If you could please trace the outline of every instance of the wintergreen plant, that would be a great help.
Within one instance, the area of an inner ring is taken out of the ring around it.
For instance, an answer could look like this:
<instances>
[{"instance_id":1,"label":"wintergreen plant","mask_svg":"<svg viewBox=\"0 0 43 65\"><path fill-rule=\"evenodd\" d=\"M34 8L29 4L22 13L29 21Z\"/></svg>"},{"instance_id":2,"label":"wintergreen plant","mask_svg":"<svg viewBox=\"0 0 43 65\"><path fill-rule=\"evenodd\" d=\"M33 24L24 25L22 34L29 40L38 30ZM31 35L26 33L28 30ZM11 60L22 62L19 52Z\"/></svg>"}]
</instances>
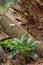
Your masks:
<instances>
[{"instance_id":1,"label":"wintergreen plant","mask_svg":"<svg viewBox=\"0 0 43 65\"><path fill-rule=\"evenodd\" d=\"M37 41L33 42L32 43L32 38L28 38L28 40L26 34L23 34L20 40L16 38L10 39L8 39L4 41L0 42L0 46L7 48L10 50L18 50L18 52L22 54L24 56L25 56L27 52L35 50L36 46L38 42ZM26 39L27 41L25 45L25 43ZM36 56L35 53L34 56ZM33 57L33 54L32 55Z\"/></svg>"}]
</instances>

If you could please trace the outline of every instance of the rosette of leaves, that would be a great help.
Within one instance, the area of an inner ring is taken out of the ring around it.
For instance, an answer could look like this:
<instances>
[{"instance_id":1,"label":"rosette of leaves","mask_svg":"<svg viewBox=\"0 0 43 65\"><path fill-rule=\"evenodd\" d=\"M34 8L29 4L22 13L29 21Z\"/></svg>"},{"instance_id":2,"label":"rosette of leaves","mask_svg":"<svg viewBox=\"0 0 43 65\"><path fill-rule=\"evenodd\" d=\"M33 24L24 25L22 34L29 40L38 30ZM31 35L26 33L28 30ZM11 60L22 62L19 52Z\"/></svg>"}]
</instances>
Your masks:
<instances>
[{"instance_id":1,"label":"rosette of leaves","mask_svg":"<svg viewBox=\"0 0 43 65\"><path fill-rule=\"evenodd\" d=\"M37 41L33 42L32 43L32 38L28 38L27 40L27 36L28 35L24 34L22 35L20 40L16 38L4 40L5 41L0 42L0 46L7 48L10 50L17 50L18 52L19 53L22 54L23 57L26 56L26 53L31 51L35 50L36 46L38 42ZM35 54L31 54L30 57L35 57L36 59L37 55ZM16 53L9 56L15 57L14 56L16 56L14 55L18 53L16 52L14 52ZM25 41L27 41L26 43L25 45ZM12 56L12 55L13 55L13 56Z\"/></svg>"}]
</instances>

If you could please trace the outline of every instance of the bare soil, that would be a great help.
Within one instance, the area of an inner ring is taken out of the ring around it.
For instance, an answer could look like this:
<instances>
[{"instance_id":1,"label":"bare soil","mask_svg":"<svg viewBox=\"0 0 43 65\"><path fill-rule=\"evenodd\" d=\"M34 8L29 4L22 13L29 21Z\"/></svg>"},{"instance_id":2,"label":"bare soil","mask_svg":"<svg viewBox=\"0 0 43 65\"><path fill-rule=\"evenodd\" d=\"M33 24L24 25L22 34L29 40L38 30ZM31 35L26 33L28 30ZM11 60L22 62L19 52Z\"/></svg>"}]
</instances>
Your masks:
<instances>
[{"instance_id":1,"label":"bare soil","mask_svg":"<svg viewBox=\"0 0 43 65\"><path fill-rule=\"evenodd\" d=\"M43 22L35 22L30 20L30 21L25 24L22 24L22 27L30 33L35 39L43 42Z\"/></svg>"}]
</instances>

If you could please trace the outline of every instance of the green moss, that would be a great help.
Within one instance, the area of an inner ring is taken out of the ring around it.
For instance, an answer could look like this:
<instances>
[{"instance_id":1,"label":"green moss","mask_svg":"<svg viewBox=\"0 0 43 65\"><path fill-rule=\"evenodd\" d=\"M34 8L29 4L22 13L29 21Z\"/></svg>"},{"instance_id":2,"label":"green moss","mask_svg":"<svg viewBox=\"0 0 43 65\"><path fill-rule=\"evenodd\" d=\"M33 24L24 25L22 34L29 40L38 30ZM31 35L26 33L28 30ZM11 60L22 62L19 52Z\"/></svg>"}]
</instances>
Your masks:
<instances>
[{"instance_id":1,"label":"green moss","mask_svg":"<svg viewBox=\"0 0 43 65\"><path fill-rule=\"evenodd\" d=\"M2 14L10 7L12 3L10 2L7 3L3 6L0 5L0 14Z\"/></svg>"}]
</instances>

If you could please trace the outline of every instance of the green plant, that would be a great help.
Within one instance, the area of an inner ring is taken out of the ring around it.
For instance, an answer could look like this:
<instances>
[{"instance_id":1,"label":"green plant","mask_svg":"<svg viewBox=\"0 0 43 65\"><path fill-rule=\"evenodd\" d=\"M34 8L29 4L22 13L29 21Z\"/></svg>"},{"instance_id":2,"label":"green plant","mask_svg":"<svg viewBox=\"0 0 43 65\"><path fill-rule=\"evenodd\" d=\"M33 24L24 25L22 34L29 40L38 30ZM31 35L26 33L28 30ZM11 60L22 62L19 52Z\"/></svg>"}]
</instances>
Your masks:
<instances>
[{"instance_id":1,"label":"green plant","mask_svg":"<svg viewBox=\"0 0 43 65\"><path fill-rule=\"evenodd\" d=\"M26 56L26 53L31 51L35 50L36 46L38 42L37 41L33 42L32 43L32 38L29 38L27 39L26 34L23 34L20 40L16 38L10 39L8 39L2 42L0 42L0 46L2 46L8 48L10 50L18 50L18 53L23 54L21 55ZM26 41L27 40L26 45L24 41ZM31 55L32 57L33 55L34 54ZM34 56L35 56L36 55L34 55Z\"/></svg>"},{"instance_id":2,"label":"green plant","mask_svg":"<svg viewBox=\"0 0 43 65\"><path fill-rule=\"evenodd\" d=\"M0 14L2 14L14 3L11 1L7 2L3 5L5 6L0 5Z\"/></svg>"}]
</instances>

